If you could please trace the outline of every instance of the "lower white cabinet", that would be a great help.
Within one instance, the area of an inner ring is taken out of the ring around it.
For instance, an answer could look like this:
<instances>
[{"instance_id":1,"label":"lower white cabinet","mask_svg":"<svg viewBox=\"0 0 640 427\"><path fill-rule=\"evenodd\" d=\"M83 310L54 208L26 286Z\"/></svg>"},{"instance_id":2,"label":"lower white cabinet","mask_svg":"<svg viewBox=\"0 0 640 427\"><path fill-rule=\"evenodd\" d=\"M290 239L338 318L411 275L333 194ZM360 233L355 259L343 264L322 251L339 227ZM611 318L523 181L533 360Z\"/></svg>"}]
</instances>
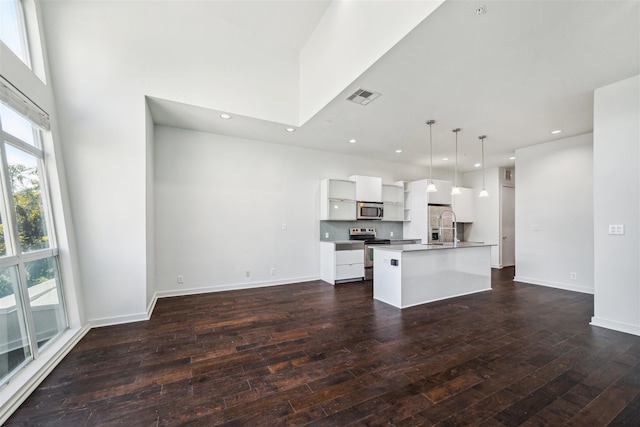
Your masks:
<instances>
[{"instance_id":1,"label":"lower white cabinet","mask_svg":"<svg viewBox=\"0 0 640 427\"><path fill-rule=\"evenodd\" d=\"M363 242L350 242L320 242L321 248L321 280L333 284L364 279L364 246Z\"/></svg>"}]
</instances>

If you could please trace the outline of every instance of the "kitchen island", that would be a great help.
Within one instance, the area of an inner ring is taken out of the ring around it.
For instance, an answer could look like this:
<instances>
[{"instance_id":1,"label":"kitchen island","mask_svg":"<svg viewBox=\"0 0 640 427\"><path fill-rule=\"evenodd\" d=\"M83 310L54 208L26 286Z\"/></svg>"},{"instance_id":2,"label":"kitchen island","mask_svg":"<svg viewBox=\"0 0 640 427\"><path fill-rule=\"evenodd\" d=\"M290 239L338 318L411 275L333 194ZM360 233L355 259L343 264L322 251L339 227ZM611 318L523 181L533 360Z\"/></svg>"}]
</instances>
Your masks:
<instances>
[{"instance_id":1,"label":"kitchen island","mask_svg":"<svg viewBox=\"0 0 640 427\"><path fill-rule=\"evenodd\" d=\"M373 293L374 298L399 308L404 308L435 301L484 291L491 290L491 248L491 244L463 242L456 244L420 244L381 246L374 249L374 270Z\"/></svg>"}]
</instances>

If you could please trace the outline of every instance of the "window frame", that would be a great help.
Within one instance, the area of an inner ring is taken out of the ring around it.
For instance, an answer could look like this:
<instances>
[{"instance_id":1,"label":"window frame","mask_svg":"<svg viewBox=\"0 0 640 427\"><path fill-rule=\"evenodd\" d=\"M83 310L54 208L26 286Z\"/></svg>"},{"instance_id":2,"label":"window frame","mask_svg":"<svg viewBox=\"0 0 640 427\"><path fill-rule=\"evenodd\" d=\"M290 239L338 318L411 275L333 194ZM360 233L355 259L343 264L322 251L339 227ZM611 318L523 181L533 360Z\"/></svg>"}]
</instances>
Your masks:
<instances>
[{"instance_id":1,"label":"window frame","mask_svg":"<svg viewBox=\"0 0 640 427\"><path fill-rule=\"evenodd\" d=\"M20 309L23 313L27 331L27 341L29 345L30 355L0 379L0 387L11 381L21 370L26 365L39 357L41 353L69 328L69 317L67 309L55 230L51 198L47 176L45 154L43 148L45 136L37 124L20 112L5 103L7 107L29 121L32 127L34 141L36 146L26 142L3 130L2 125L2 120L0 116L0 213L4 227L6 254L0 257L0 268L6 268L15 267L18 289L14 289L16 305L21 304ZM24 252L20 244L18 221L14 200L14 195L9 172L6 149L7 145L33 156L37 162L36 171L39 181L39 187L43 220L49 244L48 248L37 249L32 251ZM59 299L58 303L62 311L61 315L64 319L64 328L60 329L40 347L38 343L34 311L29 294L26 263L51 258L54 264L54 276Z\"/></svg>"},{"instance_id":2,"label":"window frame","mask_svg":"<svg viewBox=\"0 0 640 427\"><path fill-rule=\"evenodd\" d=\"M16 17L17 21L16 24L18 31L18 35L22 50L24 51L24 58L22 57L7 45L3 42L7 48L19 58L29 69L33 70L32 63L30 43L29 42L28 30L26 22L26 17L24 7L23 0L8 0L13 2L16 6Z\"/></svg>"}]
</instances>

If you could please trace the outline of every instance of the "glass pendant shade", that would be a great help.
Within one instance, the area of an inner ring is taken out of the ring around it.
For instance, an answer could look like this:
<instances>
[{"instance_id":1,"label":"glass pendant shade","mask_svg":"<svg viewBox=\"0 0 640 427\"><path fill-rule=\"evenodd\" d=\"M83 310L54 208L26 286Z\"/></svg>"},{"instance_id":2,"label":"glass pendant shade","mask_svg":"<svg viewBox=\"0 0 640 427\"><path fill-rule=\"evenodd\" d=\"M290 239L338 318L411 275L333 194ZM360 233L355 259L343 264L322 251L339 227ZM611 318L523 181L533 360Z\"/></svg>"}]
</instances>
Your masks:
<instances>
[{"instance_id":1,"label":"glass pendant shade","mask_svg":"<svg viewBox=\"0 0 640 427\"><path fill-rule=\"evenodd\" d=\"M460 187L455 186L452 188L451 195L461 195L461 191Z\"/></svg>"},{"instance_id":2,"label":"glass pendant shade","mask_svg":"<svg viewBox=\"0 0 640 427\"><path fill-rule=\"evenodd\" d=\"M489 194L485 188L483 188L480 192L478 197L482 198L487 197L489 197Z\"/></svg>"},{"instance_id":3,"label":"glass pendant shade","mask_svg":"<svg viewBox=\"0 0 640 427\"><path fill-rule=\"evenodd\" d=\"M438 191L436 185L431 181L430 181L427 187L426 192L429 193L437 192Z\"/></svg>"}]
</instances>

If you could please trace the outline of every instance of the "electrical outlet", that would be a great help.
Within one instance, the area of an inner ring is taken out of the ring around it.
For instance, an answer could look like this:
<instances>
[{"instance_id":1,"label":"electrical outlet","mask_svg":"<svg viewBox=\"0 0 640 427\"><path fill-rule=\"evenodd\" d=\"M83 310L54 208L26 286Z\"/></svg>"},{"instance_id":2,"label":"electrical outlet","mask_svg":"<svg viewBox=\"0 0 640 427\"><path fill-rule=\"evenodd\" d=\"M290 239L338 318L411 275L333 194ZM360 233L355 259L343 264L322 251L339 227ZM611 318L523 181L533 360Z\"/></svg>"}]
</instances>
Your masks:
<instances>
[{"instance_id":1,"label":"electrical outlet","mask_svg":"<svg viewBox=\"0 0 640 427\"><path fill-rule=\"evenodd\" d=\"M184 282L184 276L182 275L178 275L177 278L177 283L179 284L183 284Z\"/></svg>"},{"instance_id":2,"label":"electrical outlet","mask_svg":"<svg viewBox=\"0 0 640 427\"><path fill-rule=\"evenodd\" d=\"M390 237L393 237L394 235L392 230L390 233Z\"/></svg>"},{"instance_id":3,"label":"electrical outlet","mask_svg":"<svg viewBox=\"0 0 640 427\"><path fill-rule=\"evenodd\" d=\"M287 231L287 225L288 224L284 223L282 225L282 231Z\"/></svg>"},{"instance_id":4,"label":"electrical outlet","mask_svg":"<svg viewBox=\"0 0 640 427\"><path fill-rule=\"evenodd\" d=\"M611 235L624 235L624 226L623 224L619 224L613 225L615 224L610 224L609 226L609 230L608 234Z\"/></svg>"},{"instance_id":5,"label":"electrical outlet","mask_svg":"<svg viewBox=\"0 0 640 427\"><path fill-rule=\"evenodd\" d=\"M576 272L572 272L570 273L570 277L572 280L576 280L577 278L577 274Z\"/></svg>"},{"instance_id":6,"label":"electrical outlet","mask_svg":"<svg viewBox=\"0 0 640 427\"><path fill-rule=\"evenodd\" d=\"M271 275L275 275L276 273L276 272L275 268L271 268L270 273Z\"/></svg>"},{"instance_id":7,"label":"electrical outlet","mask_svg":"<svg viewBox=\"0 0 640 427\"><path fill-rule=\"evenodd\" d=\"M327 232L325 232L325 239L328 239L329 237L329 233Z\"/></svg>"},{"instance_id":8,"label":"electrical outlet","mask_svg":"<svg viewBox=\"0 0 640 427\"><path fill-rule=\"evenodd\" d=\"M245 277L250 277L251 273L250 270L246 270L245 275Z\"/></svg>"}]
</instances>

